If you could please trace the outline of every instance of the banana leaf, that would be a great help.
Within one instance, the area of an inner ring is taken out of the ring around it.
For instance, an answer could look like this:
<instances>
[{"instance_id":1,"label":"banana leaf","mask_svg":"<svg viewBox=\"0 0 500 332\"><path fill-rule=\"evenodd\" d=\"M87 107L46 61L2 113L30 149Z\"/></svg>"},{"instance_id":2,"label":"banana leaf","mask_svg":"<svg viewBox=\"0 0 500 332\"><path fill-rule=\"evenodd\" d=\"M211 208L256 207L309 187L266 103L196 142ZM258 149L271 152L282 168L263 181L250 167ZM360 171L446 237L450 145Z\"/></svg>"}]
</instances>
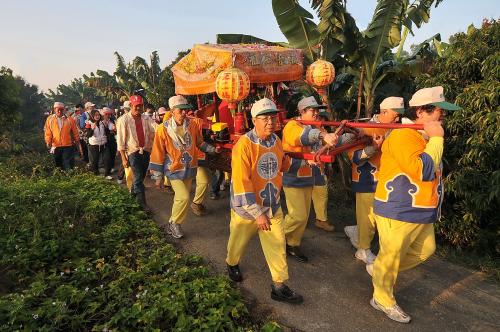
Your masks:
<instances>
[{"instance_id":1,"label":"banana leaf","mask_svg":"<svg viewBox=\"0 0 500 332\"><path fill-rule=\"evenodd\" d=\"M418 44L417 46L413 51L411 55L411 57L413 57L419 55L425 56L426 54L424 53L430 53L431 51L431 45L433 45L438 56L441 57L444 55L445 47L446 43L442 43L440 33L438 33Z\"/></svg>"},{"instance_id":2,"label":"banana leaf","mask_svg":"<svg viewBox=\"0 0 500 332\"><path fill-rule=\"evenodd\" d=\"M372 65L376 66L378 60L384 52L395 47L400 43L401 37L402 20L407 1L403 0L379 0L374 13L372 20L365 31L362 33L364 34L367 46L366 51L370 53L373 57Z\"/></svg>"},{"instance_id":3,"label":"banana leaf","mask_svg":"<svg viewBox=\"0 0 500 332\"><path fill-rule=\"evenodd\" d=\"M409 30L413 36L412 26L413 22L419 29L423 23L427 23L430 18L430 9L435 2L435 7L437 7L440 1L432 0L414 0L411 5L409 5L407 11L406 9L404 24Z\"/></svg>"},{"instance_id":4,"label":"banana leaf","mask_svg":"<svg viewBox=\"0 0 500 332\"><path fill-rule=\"evenodd\" d=\"M312 61L315 57L315 53L314 49L318 46L320 36L316 25L312 20L314 16L305 9L301 7L297 0L273 0L272 3L273 11L280 29L287 39L291 48L299 48L304 50L304 54Z\"/></svg>"}]
</instances>

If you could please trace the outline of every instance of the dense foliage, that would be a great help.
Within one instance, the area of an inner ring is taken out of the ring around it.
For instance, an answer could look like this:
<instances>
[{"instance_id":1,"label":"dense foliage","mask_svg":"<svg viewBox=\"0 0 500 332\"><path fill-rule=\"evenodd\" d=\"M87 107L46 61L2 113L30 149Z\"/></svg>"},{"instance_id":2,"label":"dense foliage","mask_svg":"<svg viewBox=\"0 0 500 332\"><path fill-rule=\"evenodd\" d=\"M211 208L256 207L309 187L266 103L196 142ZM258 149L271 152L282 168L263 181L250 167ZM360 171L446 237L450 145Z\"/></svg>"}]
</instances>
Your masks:
<instances>
[{"instance_id":1,"label":"dense foliage","mask_svg":"<svg viewBox=\"0 0 500 332\"><path fill-rule=\"evenodd\" d=\"M74 173L70 175L56 172L53 176L45 159L37 167L31 167L35 154L2 161L0 165L0 272L0 331L23 330L152 330L156 329L185 331L202 330L240 330L247 312L238 292L231 288L227 279L211 275L200 257L179 254L164 240L163 235L155 224L120 187L90 175Z\"/></svg>"},{"instance_id":2,"label":"dense foliage","mask_svg":"<svg viewBox=\"0 0 500 332\"><path fill-rule=\"evenodd\" d=\"M451 37L446 57L439 59L430 74L421 76L416 80L419 87L444 85L447 99L456 101L463 109L448 116L446 127L448 131L447 135L445 156L446 160L445 198L442 222L437 224L440 235L456 246L472 248L484 254L500 255L500 218L497 210L500 205L500 113L499 104L500 90L500 21L484 21L480 29L469 27L468 32L457 34Z\"/></svg>"},{"instance_id":3,"label":"dense foliage","mask_svg":"<svg viewBox=\"0 0 500 332\"><path fill-rule=\"evenodd\" d=\"M14 130L25 129L42 126L42 117L45 101L43 94L39 93L37 85L32 85L27 82L21 77L15 76L12 70L5 67L0 67L0 134Z\"/></svg>"}]
</instances>

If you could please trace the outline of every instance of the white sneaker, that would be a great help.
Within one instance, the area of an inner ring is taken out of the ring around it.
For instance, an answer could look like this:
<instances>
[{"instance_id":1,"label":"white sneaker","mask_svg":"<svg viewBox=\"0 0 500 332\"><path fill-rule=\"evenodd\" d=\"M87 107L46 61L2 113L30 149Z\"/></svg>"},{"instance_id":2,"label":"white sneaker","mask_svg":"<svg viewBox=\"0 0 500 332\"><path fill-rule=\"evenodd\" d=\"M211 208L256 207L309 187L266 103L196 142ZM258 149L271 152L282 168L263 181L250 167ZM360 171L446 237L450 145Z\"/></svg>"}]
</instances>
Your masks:
<instances>
[{"instance_id":1,"label":"white sneaker","mask_svg":"<svg viewBox=\"0 0 500 332\"><path fill-rule=\"evenodd\" d=\"M383 312L387 315L387 317L397 322L404 323L409 323L411 320L411 316L404 312L401 307L399 307L396 303L394 306L387 308L376 302L376 301L373 297L370 301L371 306L376 309Z\"/></svg>"},{"instance_id":2,"label":"white sneaker","mask_svg":"<svg viewBox=\"0 0 500 332\"><path fill-rule=\"evenodd\" d=\"M182 238L183 237L183 233L180 225L174 222L169 222L169 231L166 232L176 239Z\"/></svg>"},{"instance_id":3,"label":"white sneaker","mask_svg":"<svg viewBox=\"0 0 500 332\"><path fill-rule=\"evenodd\" d=\"M105 179L110 180L114 179L109 175L105 177Z\"/></svg>"},{"instance_id":4,"label":"white sneaker","mask_svg":"<svg viewBox=\"0 0 500 332\"><path fill-rule=\"evenodd\" d=\"M373 264L366 264L366 269L367 273L371 276L373 276Z\"/></svg>"},{"instance_id":5,"label":"white sneaker","mask_svg":"<svg viewBox=\"0 0 500 332\"><path fill-rule=\"evenodd\" d=\"M344 231L346 235L350 240L351 243L353 247L358 248L358 233L357 226L355 225L353 226L348 226L344 227Z\"/></svg>"},{"instance_id":6,"label":"white sneaker","mask_svg":"<svg viewBox=\"0 0 500 332\"><path fill-rule=\"evenodd\" d=\"M355 254L355 258L356 258L362 261L366 264L373 264L376 258L376 256L372 253L370 249L358 249Z\"/></svg>"},{"instance_id":7,"label":"white sneaker","mask_svg":"<svg viewBox=\"0 0 500 332\"><path fill-rule=\"evenodd\" d=\"M120 184L124 183L123 182L123 180L117 179L117 183Z\"/></svg>"}]
</instances>

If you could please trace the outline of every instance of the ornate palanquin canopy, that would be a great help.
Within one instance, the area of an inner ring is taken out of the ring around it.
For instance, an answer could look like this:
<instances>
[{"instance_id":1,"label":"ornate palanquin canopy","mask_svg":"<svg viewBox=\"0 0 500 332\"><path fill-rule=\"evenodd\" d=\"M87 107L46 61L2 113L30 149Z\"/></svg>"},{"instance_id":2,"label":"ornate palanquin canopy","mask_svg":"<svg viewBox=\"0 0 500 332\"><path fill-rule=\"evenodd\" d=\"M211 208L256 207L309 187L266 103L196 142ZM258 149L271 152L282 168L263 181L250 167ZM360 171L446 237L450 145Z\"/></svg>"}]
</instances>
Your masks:
<instances>
[{"instance_id":1,"label":"ornate palanquin canopy","mask_svg":"<svg viewBox=\"0 0 500 332\"><path fill-rule=\"evenodd\" d=\"M268 83L301 79L303 74L302 51L298 49L294 49L277 46L270 46L258 44L196 44L188 54L172 67L175 83L175 93L185 95L204 94L214 92L217 75L222 71L233 66L246 72L250 79L250 83Z\"/></svg>"}]
</instances>

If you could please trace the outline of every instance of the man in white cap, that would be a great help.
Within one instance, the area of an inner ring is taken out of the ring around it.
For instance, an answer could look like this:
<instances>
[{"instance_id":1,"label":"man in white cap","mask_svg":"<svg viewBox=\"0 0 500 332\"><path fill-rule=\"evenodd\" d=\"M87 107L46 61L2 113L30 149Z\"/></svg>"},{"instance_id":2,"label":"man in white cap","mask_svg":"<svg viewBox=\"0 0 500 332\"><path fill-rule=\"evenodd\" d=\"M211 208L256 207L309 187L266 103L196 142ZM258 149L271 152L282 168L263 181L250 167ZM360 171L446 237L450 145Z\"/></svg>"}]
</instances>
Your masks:
<instances>
[{"instance_id":1,"label":"man in white cap","mask_svg":"<svg viewBox=\"0 0 500 332\"><path fill-rule=\"evenodd\" d=\"M238 264L251 237L258 233L263 251L272 277L271 296L273 300L291 303L302 303L302 296L294 292L284 283L288 278L288 268L285 251L285 237L283 225L283 215L280 204L280 196L282 181L282 171L288 169L290 163L283 150L281 141L274 133L276 126L278 111L275 104L270 99L264 98L254 103L251 112L254 129L241 136L233 148L232 155L232 178L230 195L231 209L230 235L228 243L226 260L229 276L235 283L243 280Z\"/></svg>"},{"instance_id":2,"label":"man in white cap","mask_svg":"<svg viewBox=\"0 0 500 332\"><path fill-rule=\"evenodd\" d=\"M326 178L324 172L324 164L301 159L291 158L291 166L283 176L283 184L288 212L284 220L284 226L287 244L286 248L287 254L302 262L307 262L308 258L302 252L300 246L303 234L305 230L309 216L314 186L326 186ZM318 104L314 96L301 98L297 107L299 117L288 122L283 129L283 149L287 152L295 152L310 153L318 150L324 144L334 146L337 142L338 138L336 134L328 133L321 128L315 128L310 125L302 124L295 120L314 121L319 121L319 112L324 106ZM327 220L317 220L316 225L322 228L329 228L333 231L333 226L329 224Z\"/></svg>"},{"instance_id":3,"label":"man in white cap","mask_svg":"<svg viewBox=\"0 0 500 332\"><path fill-rule=\"evenodd\" d=\"M439 219L443 192L441 159L443 151L444 135L442 124L446 111L460 110L458 106L445 101L442 86L418 90L409 101L410 109L405 114L410 122L423 125L425 130L403 129L392 130L382 145L381 166L373 206L379 236L380 250L374 264L367 266L367 271L372 270L374 291L370 304L376 309L384 312L389 318L402 323L409 323L412 318L397 305L393 292L399 271L411 269L428 259L435 252L435 239L433 223Z\"/></svg>"},{"instance_id":4,"label":"man in white cap","mask_svg":"<svg viewBox=\"0 0 500 332\"><path fill-rule=\"evenodd\" d=\"M198 123L187 117L187 112L193 108L183 96L178 95L169 98L169 106L172 112L172 116L161 125L156 130L149 168L153 173L158 186L163 187L164 180L164 176L168 177L175 194L171 212L171 216L169 221L165 228L166 232L174 238L182 238L184 235L182 231L181 225L186 219L189 202L189 197L192 180L196 177L198 164L197 148L206 153L214 153L218 152L215 147L204 142L202 137L200 128Z\"/></svg>"},{"instance_id":5,"label":"man in white cap","mask_svg":"<svg viewBox=\"0 0 500 332\"><path fill-rule=\"evenodd\" d=\"M77 145L79 149L80 155L83 155L80 143L77 126L75 121L72 117L68 117L64 114L65 110L65 105L60 102L55 102L53 106L54 113L48 117L45 123L44 132L45 140L47 147L54 156L56 166L64 170L68 170L74 168L74 146Z\"/></svg>"},{"instance_id":6,"label":"man in white cap","mask_svg":"<svg viewBox=\"0 0 500 332\"><path fill-rule=\"evenodd\" d=\"M372 144L364 147L351 149L348 153L352 166L352 188L356 196L356 226L347 226L343 229L356 249L355 257L367 264L372 264L376 258L370 249L371 245L376 229L373 213L373 200L377 182L381 155L380 148L385 137L390 131L386 129L364 129L365 134L372 136ZM404 103L404 99L400 97L389 97L384 99L380 105L380 113L373 116L370 122L379 123L394 123L398 121L399 117L403 115L405 110ZM342 141L349 138L349 134L342 135Z\"/></svg>"}]
</instances>

